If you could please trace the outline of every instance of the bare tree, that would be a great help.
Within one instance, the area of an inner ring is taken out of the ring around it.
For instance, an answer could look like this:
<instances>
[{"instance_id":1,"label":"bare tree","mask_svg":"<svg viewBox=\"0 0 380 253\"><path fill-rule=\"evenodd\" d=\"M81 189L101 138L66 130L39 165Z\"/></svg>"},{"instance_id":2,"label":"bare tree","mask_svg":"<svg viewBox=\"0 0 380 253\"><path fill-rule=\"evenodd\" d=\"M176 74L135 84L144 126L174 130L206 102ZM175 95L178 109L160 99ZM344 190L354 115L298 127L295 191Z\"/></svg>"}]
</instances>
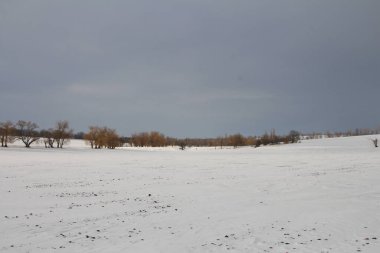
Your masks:
<instances>
[{"instance_id":1,"label":"bare tree","mask_svg":"<svg viewBox=\"0 0 380 253\"><path fill-rule=\"evenodd\" d=\"M50 130L42 130L40 131L40 135L43 139L43 141L46 149L47 148L54 148L54 138L53 134L54 130L52 129L48 129Z\"/></svg>"},{"instance_id":2,"label":"bare tree","mask_svg":"<svg viewBox=\"0 0 380 253\"><path fill-rule=\"evenodd\" d=\"M98 140L98 136L100 131L99 127L94 126L90 126L89 129L89 130L84 136L85 141L90 144L92 149L97 148L96 143L97 138Z\"/></svg>"},{"instance_id":3,"label":"bare tree","mask_svg":"<svg viewBox=\"0 0 380 253\"><path fill-rule=\"evenodd\" d=\"M271 143L271 139L267 132L265 132L265 133L260 139L260 144L264 145L265 146Z\"/></svg>"},{"instance_id":4,"label":"bare tree","mask_svg":"<svg viewBox=\"0 0 380 253\"><path fill-rule=\"evenodd\" d=\"M300 135L301 135L298 131L294 130L291 130L288 135L288 138L291 143L297 143L300 139Z\"/></svg>"},{"instance_id":5,"label":"bare tree","mask_svg":"<svg viewBox=\"0 0 380 253\"><path fill-rule=\"evenodd\" d=\"M1 122L0 125L0 134L1 146L4 147L8 147L8 143L12 143L15 139L14 135L15 131L15 129L14 125L11 121L7 121L5 122Z\"/></svg>"},{"instance_id":6,"label":"bare tree","mask_svg":"<svg viewBox=\"0 0 380 253\"><path fill-rule=\"evenodd\" d=\"M63 145L69 141L73 134L73 130L69 128L69 124L68 121L64 120L65 121L59 121L57 122L54 130L53 131L53 137L57 148L63 148Z\"/></svg>"},{"instance_id":7,"label":"bare tree","mask_svg":"<svg viewBox=\"0 0 380 253\"><path fill-rule=\"evenodd\" d=\"M222 135L221 137L217 137L215 141L215 147L220 146L220 149L224 148L222 147L225 146L228 144L226 142L227 136L223 137Z\"/></svg>"},{"instance_id":8,"label":"bare tree","mask_svg":"<svg viewBox=\"0 0 380 253\"><path fill-rule=\"evenodd\" d=\"M187 140L178 140L178 145L180 149L181 150L185 150L186 146L187 146L186 141Z\"/></svg>"},{"instance_id":9,"label":"bare tree","mask_svg":"<svg viewBox=\"0 0 380 253\"><path fill-rule=\"evenodd\" d=\"M120 138L119 136L114 129L105 128L103 129L104 139L104 146L108 148L109 149L114 149L119 146L120 146Z\"/></svg>"},{"instance_id":10,"label":"bare tree","mask_svg":"<svg viewBox=\"0 0 380 253\"><path fill-rule=\"evenodd\" d=\"M35 130L38 129L38 125L36 123L29 121L27 121L19 120L16 125L16 126L18 137L25 145L25 147L29 148L31 144L39 140L40 139L39 134L39 133Z\"/></svg>"}]
</instances>

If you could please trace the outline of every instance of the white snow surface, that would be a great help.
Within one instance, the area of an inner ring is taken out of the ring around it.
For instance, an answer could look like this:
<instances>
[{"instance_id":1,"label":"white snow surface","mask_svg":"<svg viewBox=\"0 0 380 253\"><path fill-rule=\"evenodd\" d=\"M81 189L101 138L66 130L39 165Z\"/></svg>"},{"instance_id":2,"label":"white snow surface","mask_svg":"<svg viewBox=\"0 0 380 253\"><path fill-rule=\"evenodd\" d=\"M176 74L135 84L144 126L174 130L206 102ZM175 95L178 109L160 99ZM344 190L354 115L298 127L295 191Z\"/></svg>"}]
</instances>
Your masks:
<instances>
[{"instance_id":1,"label":"white snow surface","mask_svg":"<svg viewBox=\"0 0 380 253\"><path fill-rule=\"evenodd\" d=\"M27 149L17 145L0 149L0 252L196 252L357 252L380 252L380 148L375 149L370 139L380 136L361 136L340 138L302 141L302 143L254 148L193 148L182 151L177 148L125 148L113 150L92 150L80 141L73 141L63 149L48 149L38 146Z\"/></svg>"}]
</instances>

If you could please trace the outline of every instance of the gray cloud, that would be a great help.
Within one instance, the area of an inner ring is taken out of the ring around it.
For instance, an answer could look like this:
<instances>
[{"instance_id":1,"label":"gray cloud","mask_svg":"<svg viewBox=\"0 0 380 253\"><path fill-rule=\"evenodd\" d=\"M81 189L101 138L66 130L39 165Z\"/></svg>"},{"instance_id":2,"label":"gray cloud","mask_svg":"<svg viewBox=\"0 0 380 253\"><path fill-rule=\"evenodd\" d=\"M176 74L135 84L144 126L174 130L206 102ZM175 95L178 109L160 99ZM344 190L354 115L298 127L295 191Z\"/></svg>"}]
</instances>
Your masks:
<instances>
[{"instance_id":1,"label":"gray cloud","mask_svg":"<svg viewBox=\"0 0 380 253\"><path fill-rule=\"evenodd\" d=\"M89 1L5 0L0 3L0 105L2 109L0 120L32 119L47 128L59 119L68 119L76 130L85 130L89 124L104 124L116 128L124 134L153 129L175 136L213 136L228 133L260 134L273 127L284 133L294 128L304 131L344 129L379 126L378 99L380 92L380 31L379 2L370 0L304 1L299 0L279 1L214 1L208 0L120 1Z\"/></svg>"}]
</instances>

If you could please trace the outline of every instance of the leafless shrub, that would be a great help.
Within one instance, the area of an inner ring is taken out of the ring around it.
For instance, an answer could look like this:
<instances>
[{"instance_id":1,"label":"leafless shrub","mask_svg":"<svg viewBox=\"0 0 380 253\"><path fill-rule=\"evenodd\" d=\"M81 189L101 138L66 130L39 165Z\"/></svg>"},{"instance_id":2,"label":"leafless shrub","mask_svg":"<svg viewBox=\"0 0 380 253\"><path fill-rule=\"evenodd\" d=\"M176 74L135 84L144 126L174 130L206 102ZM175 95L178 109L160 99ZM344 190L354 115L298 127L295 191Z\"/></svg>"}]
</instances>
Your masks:
<instances>
[{"instance_id":1,"label":"leafless shrub","mask_svg":"<svg viewBox=\"0 0 380 253\"><path fill-rule=\"evenodd\" d=\"M378 139L376 138L377 139L372 139L372 141L376 149L378 146Z\"/></svg>"}]
</instances>

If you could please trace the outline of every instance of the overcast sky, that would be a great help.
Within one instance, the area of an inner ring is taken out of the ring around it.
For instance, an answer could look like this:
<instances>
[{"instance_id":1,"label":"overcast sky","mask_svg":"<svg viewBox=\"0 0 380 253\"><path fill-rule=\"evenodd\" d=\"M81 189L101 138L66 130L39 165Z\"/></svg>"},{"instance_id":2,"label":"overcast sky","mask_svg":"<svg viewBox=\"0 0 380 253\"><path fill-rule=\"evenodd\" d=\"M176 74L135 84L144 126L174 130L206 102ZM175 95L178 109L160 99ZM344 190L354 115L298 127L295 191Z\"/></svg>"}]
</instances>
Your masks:
<instances>
[{"instance_id":1,"label":"overcast sky","mask_svg":"<svg viewBox=\"0 0 380 253\"><path fill-rule=\"evenodd\" d=\"M110 126L123 135L144 131L157 130L174 137L212 137L240 132L244 134L259 135L274 128L281 134L293 129L308 132L380 126L380 0L149 0L0 0L0 121L21 119L34 121L44 128L52 127L57 120L67 119L76 131L86 131L89 125Z\"/></svg>"}]
</instances>

